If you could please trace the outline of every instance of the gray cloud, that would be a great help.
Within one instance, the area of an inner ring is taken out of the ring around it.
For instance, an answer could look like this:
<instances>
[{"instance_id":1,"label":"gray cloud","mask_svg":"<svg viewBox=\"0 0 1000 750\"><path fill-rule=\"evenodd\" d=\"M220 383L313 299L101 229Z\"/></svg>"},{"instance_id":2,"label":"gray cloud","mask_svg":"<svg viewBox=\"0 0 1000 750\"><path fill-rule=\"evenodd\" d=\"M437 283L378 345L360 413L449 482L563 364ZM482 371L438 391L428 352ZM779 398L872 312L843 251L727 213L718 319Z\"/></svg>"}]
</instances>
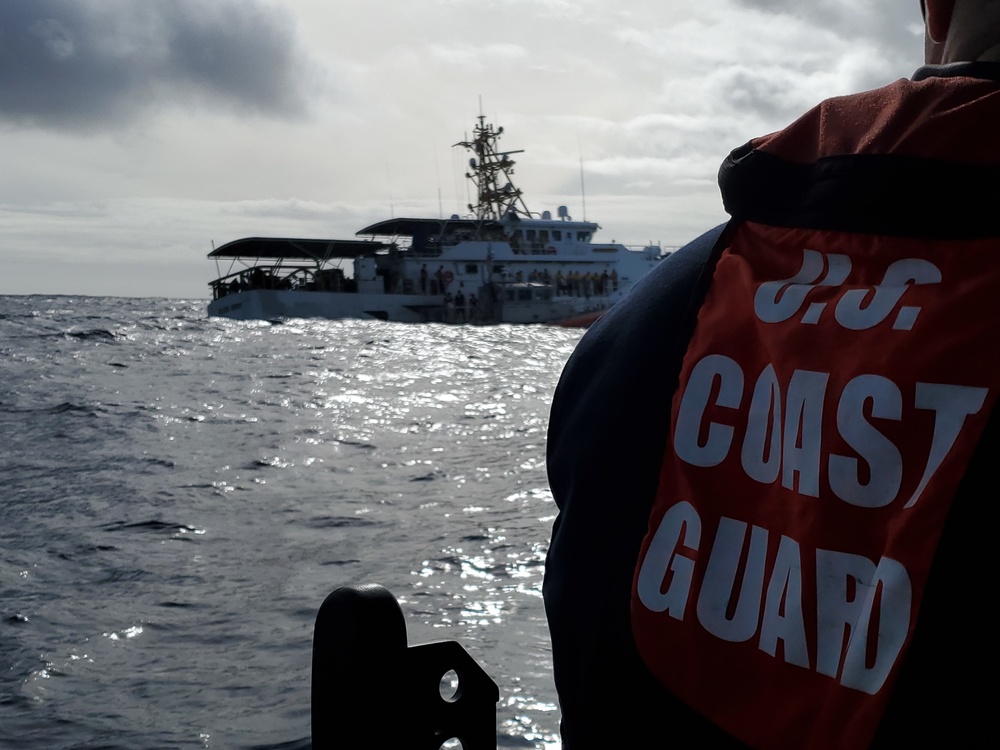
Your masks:
<instances>
[{"instance_id":1,"label":"gray cloud","mask_svg":"<svg viewBox=\"0 0 1000 750\"><path fill-rule=\"evenodd\" d=\"M260 0L158 0L154 3L128 0L4 0L0 5L0 120L17 125L38 125L57 129L86 130L123 125L151 107L166 105L209 105L252 114L287 116L300 113L306 106L310 72L304 56L299 51L293 22L285 12Z\"/></svg>"},{"instance_id":2,"label":"gray cloud","mask_svg":"<svg viewBox=\"0 0 1000 750\"><path fill-rule=\"evenodd\" d=\"M803 19L858 45L875 45L888 57L910 60L917 53L921 53L921 39L913 33L914 28L920 25L921 17L917 0L904 0L900 2L872 2L868 0L735 0L735 4L753 10Z\"/></svg>"}]
</instances>

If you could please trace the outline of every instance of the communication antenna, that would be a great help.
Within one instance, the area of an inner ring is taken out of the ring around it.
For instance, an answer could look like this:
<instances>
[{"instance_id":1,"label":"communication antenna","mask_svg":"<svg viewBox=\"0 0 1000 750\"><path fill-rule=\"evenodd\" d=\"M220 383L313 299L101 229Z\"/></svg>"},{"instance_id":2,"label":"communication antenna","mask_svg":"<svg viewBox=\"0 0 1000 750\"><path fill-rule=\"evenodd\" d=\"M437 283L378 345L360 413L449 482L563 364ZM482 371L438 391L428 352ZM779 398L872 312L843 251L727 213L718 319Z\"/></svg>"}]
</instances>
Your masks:
<instances>
[{"instance_id":1,"label":"communication antenna","mask_svg":"<svg viewBox=\"0 0 1000 750\"><path fill-rule=\"evenodd\" d=\"M443 209L441 183L440 170L437 151L432 146L432 150L434 154L437 182L437 188L439 207L439 218L443 218Z\"/></svg>"},{"instance_id":2,"label":"communication antenna","mask_svg":"<svg viewBox=\"0 0 1000 750\"><path fill-rule=\"evenodd\" d=\"M511 214L531 215L522 198L522 192L513 185L511 177L514 173L515 162L510 156L522 152L521 150L501 151L498 143L503 131L502 127L495 128L487 122L485 116L480 114L471 139L456 143L455 147L461 146L475 155L469 158L469 170L465 176L475 185L477 192L476 203L469 202L468 208L478 220L499 220Z\"/></svg>"},{"instance_id":3,"label":"communication antenna","mask_svg":"<svg viewBox=\"0 0 1000 750\"><path fill-rule=\"evenodd\" d=\"M581 188L582 206L583 220L586 221L587 212L586 211L585 186L584 181L584 173L582 153L582 142L579 127L579 123L577 123L578 149L580 165L580 178Z\"/></svg>"},{"instance_id":4,"label":"communication antenna","mask_svg":"<svg viewBox=\"0 0 1000 750\"><path fill-rule=\"evenodd\" d=\"M389 194L389 206L390 218L395 218L394 213L394 202L390 169L388 161L385 164L387 183L387 187Z\"/></svg>"},{"instance_id":5,"label":"communication antenna","mask_svg":"<svg viewBox=\"0 0 1000 750\"><path fill-rule=\"evenodd\" d=\"M464 182L466 194L466 203L471 205L471 198L470 181L466 179ZM463 134L466 142L468 142L467 130Z\"/></svg>"}]
</instances>

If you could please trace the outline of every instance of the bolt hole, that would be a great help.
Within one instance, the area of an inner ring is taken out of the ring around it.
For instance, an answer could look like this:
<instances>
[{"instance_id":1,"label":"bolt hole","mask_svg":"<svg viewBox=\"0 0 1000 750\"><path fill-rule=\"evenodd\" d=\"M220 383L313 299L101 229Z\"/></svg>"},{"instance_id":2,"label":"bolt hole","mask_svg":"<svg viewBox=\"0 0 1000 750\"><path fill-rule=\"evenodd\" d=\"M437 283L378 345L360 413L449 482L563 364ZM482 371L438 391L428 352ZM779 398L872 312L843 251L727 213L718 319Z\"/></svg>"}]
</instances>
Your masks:
<instances>
[{"instance_id":1,"label":"bolt hole","mask_svg":"<svg viewBox=\"0 0 1000 750\"><path fill-rule=\"evenodd\" d=\"M449 670L442 675L439 684L439 691L441 698L447 702L454 702L459 699L461 692L461 687L458 673L454 670ZM460 742L458 747L461 748Z\"/></svg>"}]
</instances>

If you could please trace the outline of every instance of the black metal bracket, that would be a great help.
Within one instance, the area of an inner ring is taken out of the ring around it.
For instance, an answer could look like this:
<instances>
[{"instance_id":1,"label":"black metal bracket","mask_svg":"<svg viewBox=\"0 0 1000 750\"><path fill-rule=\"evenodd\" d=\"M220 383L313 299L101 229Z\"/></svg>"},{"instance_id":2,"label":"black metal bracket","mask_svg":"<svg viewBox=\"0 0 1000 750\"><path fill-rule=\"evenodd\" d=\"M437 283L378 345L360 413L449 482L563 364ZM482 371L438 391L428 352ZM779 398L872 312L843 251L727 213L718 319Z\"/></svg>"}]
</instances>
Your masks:
<instances>
[{"instance_id":1,"label":"black metal bracket","mask_svg":"<svg viewBox=\"0 0 1000 750\"><path fill-rule=\"evenodd\" d=\"M458 739L463 750L497 750L496 707L500 695L497 685L457 641L444 641L408 647L404 617L395 596L379 585L338 588L326 598L317 615L314 634L312 668L312 746L314 750L372 748L391 750L439 750L447 740ZM450 684L445 678L453 673L458 684Z\"/></svg>"}]
</instances>

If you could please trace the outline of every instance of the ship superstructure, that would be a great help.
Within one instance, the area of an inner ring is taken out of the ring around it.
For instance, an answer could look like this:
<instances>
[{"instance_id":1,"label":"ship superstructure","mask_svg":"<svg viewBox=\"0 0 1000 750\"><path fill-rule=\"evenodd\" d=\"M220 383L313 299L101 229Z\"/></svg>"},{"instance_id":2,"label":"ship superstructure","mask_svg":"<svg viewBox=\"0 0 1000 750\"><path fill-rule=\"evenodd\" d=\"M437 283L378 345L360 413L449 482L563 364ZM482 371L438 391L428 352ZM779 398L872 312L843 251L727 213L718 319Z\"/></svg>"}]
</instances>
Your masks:
<instances>
[{"instance_id":1,"label":"ship superstructure","mask_svg":"<svg viewBox=\"0 0 1000 750\"><path fill-rule=\"evenodd\" d=\"M248 238L229 242L210 253L210 259L232 261L229 271L210 283L213 297L208 314L240 319L265 319L299 317L370 318L401 322L516 323L586 323L614 304L666 254L658 244L637 248L593 241L599 226L593 222L573 220L563 205L554 218L550 212L532 213L512 179L515 163L511 156L522 151L501 151L498 144L504 128L495 128L480 115L472 139L454 144L471 152L467 177L475 186L477 199L468 216L444 218L393 218L370 225L356 233L362 240L330 240L275 238ZM350 276L342 268L347 260L353 263Z\"/></svg>"}]
</instances>

